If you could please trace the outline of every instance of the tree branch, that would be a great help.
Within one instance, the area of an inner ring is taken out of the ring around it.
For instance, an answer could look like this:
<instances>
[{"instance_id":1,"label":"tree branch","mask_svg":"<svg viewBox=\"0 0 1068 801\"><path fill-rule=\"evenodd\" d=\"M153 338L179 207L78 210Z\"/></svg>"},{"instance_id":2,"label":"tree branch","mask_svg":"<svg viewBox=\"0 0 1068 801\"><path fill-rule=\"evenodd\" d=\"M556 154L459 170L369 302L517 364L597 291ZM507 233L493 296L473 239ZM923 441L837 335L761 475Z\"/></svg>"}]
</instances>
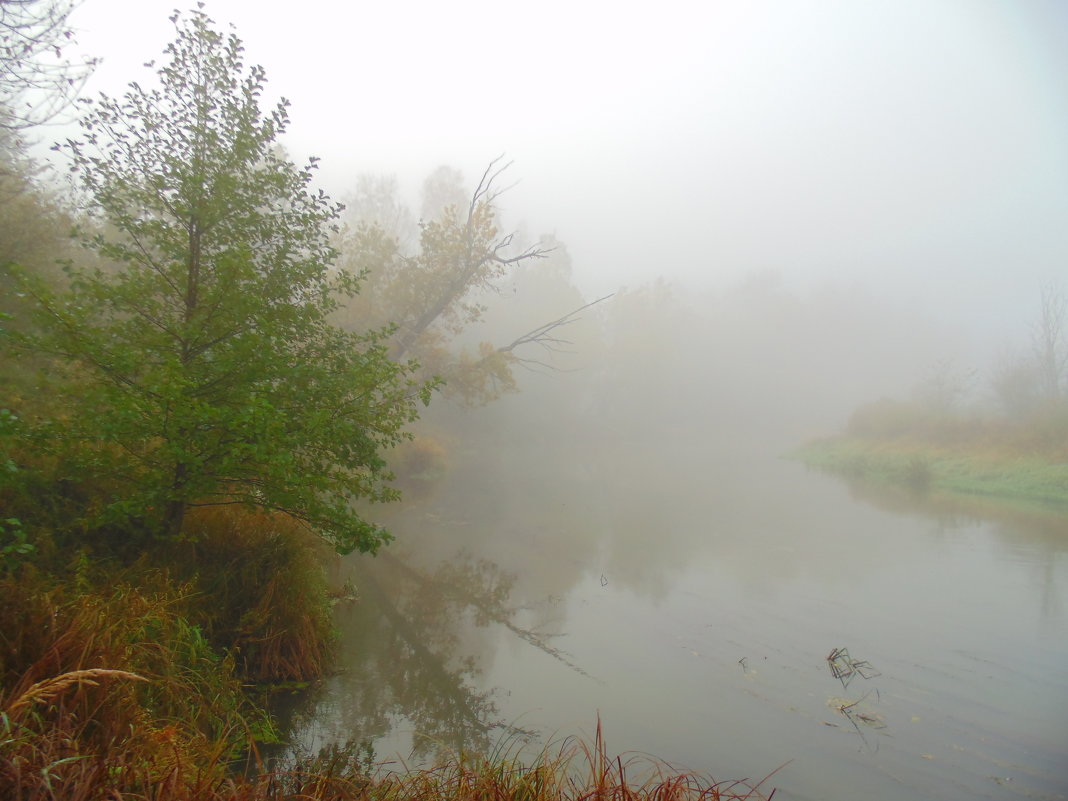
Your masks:
<instances>
[{"instance_id":1,"label":"tree branch","mask_svg":"<svg viewBox=\"0 0 1068 801\"><path fill-rule=\"evenodd\" d=\"M552 335L555 330L578 321L581 312L612 297L614 293L585 304L554 320L537 327L521 335L507 345L498 347L496 353L510 353L520 346L531 344L536 344L551 352L561 352L560 345L571 345L571 342Z\"/></svg>"}]
</instances>

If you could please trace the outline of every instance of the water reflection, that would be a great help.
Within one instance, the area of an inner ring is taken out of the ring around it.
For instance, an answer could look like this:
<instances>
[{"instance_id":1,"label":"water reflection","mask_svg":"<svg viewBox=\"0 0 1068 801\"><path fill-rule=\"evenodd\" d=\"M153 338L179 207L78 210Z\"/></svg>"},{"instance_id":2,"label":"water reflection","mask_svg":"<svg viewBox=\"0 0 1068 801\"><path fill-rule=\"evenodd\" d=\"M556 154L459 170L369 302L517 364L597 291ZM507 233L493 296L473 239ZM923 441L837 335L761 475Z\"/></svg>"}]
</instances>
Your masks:
<instances>
[{"instance_id":1,"label":"water reflection","mask_svg":"<svg viewBox=\"0 0 1068 801\"><path fill-rule=\"evenodd\" d=\"M497 429L498 447L458 453L436 496L388 510L386 523L399 538L384 555L343 563L362 598L338 614L344 672L327 683L296 732L309 748L328 741L374 738L379 756L428 757L441 748L487 748L508 735L587 732L600 711L616 750L644 750L699 771L726 778L759 777L794 759L776 778L783 799L849 797L858 799L1006 797L990 777L1014 775L1013 786L1045 799L1068 787L1063 742L1068 742L1068 627L1061 594L1068 577L1068 520L1047 513L974 507L963 501L844 483L721 439L714 460L700 440L647 443L576 434L566 445ZM828 672L827 653L843 646L882 674L843 685Z\"/></svg>"},{"instance_id":2,"label":"water reflection","mask_svg":"<svg viewBox=\"0 0 1068 801\"><path fill-rule=\"evenodd\" d=\"M426 762L446 751L486 752L501 737L530 739L532 733L499 718L498 688L483 689L485 664L492 659L492 643L479 632L495 624L580 675L592 678L563 651L551 644L552 633L516 624L518 610L510 600L515 577L491 561L462 551L428 571L415 565L420 561L386 553L374 558L353 555L342 564L343 580L358 588L359 597L338 607L335 618L342 633L338 658L342 670L321 687L307 694L287 710L292 741L312 750L326 743L387 741L399 747L398 734L406 741L403 756L414 763Z\"/></svg>"},{"instance_id":3,"label":"water reflection","mask_svg":"<svg viewBox=\"0 0 1068 801\"><path fill-rule=\"evenodd\" d=\"M950 537L957 536L962 532L985 526L997 537L1001 561L1021 563L1033 577L1035 585L1041 587L1040 618L1065 618L1065 603L1059 591L1057 579L1060 563L1068 553L1068 514L1062 506L1041 503L1015 502L979 495L967 495L922 491L903 486L853 478L844 480L852 497L878 508L900 515L918 515L934 521L941 536Z\"/></svg>"}]
</instances>

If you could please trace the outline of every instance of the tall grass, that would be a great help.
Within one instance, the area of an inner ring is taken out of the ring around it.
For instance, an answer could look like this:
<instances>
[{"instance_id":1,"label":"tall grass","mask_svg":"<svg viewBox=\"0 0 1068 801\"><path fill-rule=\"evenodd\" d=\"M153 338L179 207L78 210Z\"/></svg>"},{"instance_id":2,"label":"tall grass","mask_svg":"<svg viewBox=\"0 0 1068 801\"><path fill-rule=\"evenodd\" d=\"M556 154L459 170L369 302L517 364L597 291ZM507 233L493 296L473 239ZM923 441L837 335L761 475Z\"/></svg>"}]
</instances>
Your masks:
<instances>
[{"instance_id":1,"label":"tall grass","mask_svg":"<svg viewBox=\"0 0 1068 801\"><path fill-rule=\"evenodd\" d=\"M199 590L196 614L212 643L234 655L239 671L255 682L305 681L320 677L328 666L332 642L332 627L325 575L323 546L303 524L287 516L234 506L198 508L189 514L188 527L194 543L161 555L193 581Z\"/></svg>"},{"instance_id":2,"label":"tall grass","mask_svg":"<svg viewBox=\"0 0 1068 801\"><path fill-rule=\"evenodd\" d=\"M247 774L229 769L239 748L253 747L257 726L265 725L244 699L231 662L217 657L200 634L181 617L189 588L156 574L154 590L118 583L108 592L71 595L27 571L23 577L0 579L0 595L8 601L0 611L0 741L0 801L113 801L438 801L714 801L720 799L760 799L759 783L717 782L646 757L609 757L599 722L592 744L574 738L527 761L515 741L506 741L489 755L454 753L428 769L400 772L373 765L367 754L354 747L332 748L297 759L284 769Z\"/></svg>"},{"instance_id":3,"label":"tall grass","mask_svg":"<svg viewBox=\"0 0 1068 801\"><path fill-rule=\"evenodd\" d=\"M645 755L609 755L599 719L593 742L571 736L556 746L549 746L532 759L524 759L522 744L514 739L506 739L487 755L457 753L426 769L380 772L370 779L359 775L346 776L347 786L353 795L339 795L340 799L363 798L385 801L735 801L741 799L770 799L774 791L766 796L759 791L763 782L717 781L697 773L677 770L665 762Z\"/></svg>"},{"instance_id":4,"label":"tall grass","mask_svg":"<svg viewBox=\"0 0 1068 801\"><path fill-rule=\"evenodd\" d=\"M218 656L196 628L183 617L189 593L188 585L176 585L162 573L145 574L141 587L119 581L104 592L75 592L25 570L22 576L0 579L0 693L0 799L97 798L113 790L138 792L147 787L192 786L220 775L224 766L258 736L271 732L265 716L248 702L230 661Z\"/></svg>"},{"instance_id":5,"label":"tall grass","mask_svg":"<svg viewBox=\"0 0 1068 801\"><path fill-rule=\"evenodd\" d=\"M190 516L188 542L156 544L143 531L82 530L70 511L84 503L80 488L71 486L64 507L30 521L37 486L0 499L17 500L46 547L0 577L0 801L356 801L705 801L761 798L760 783L717 782L645 757L609 757L599 722L593 743L572 739L529 760L508 740L488 755L457 753L424 770L398 772L375 766L354 747L332 748L271 771L258 761L257 742L277 736L266 713L248 698L245 681L309 680L323 674L330 656L331 630L322 556L309 532L288 517L236 508L195 510ZM251 753L252 771L234 770L236 758ZM62 530L53 526L58 519L75 521Z\"/></svg>"},{"instance_id":6,"label":"tall grass","mask_svg":"<svg viewBox=\"0 0 1068 801\"><path fill-rule=\"evenodd\" d=\"M547 749L530 762L520 759L519 750L505 749L490 757L456 754L429 768L400 772L368 764L358 749L347 747L326 749L316 756L301 758L288 768L251 776L227 775L218 771L178 771L150 773L154 763L136 766L110 758L68 763L48 769L50 782L17 794L0 792L0 799L26 801L60 798L171 801L743 801L771 800L775 790L766 795L760 789L763 782L718 782L695 773L680 771L647 756L613 756L608 753L599 726L593 743L570 738L554 750Z\"/></svg>"}]
</instances>

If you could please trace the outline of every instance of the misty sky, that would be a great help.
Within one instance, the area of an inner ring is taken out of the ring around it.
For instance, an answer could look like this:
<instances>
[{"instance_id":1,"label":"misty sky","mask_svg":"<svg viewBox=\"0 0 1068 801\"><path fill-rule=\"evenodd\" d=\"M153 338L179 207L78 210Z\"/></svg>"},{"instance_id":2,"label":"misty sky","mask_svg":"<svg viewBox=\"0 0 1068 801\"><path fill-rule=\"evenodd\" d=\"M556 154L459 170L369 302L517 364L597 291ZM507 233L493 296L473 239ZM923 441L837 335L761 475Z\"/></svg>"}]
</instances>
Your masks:
<instances>
[{"instance_id":1,"label":"misty sky","mask_svg":"<svg viewBox=\"0 0 1068 801\"><path fill-rule=\"evenodd\" d=\"M491 158L505 152L520 183L503 200L508 219L532 235L553 231L569 246L580 285L590 296L663 275L717 287L751 271L775 271L789 288L842 280L941 315L951 324L1026 334L1043 281L1068 281L1068 3L1056 0L751 0L640 4L547 0L523 6L482 0L264 4L262 0L211 0L204 9L218 22L235 24L251 60L267 67L270 92L290 98L293 123L286 144L296 158L321 156L321 184L339 199L360 171L395 172L414 198L423 175L442 162L458 167L473 181ZM174 34L168 18L175 0L86 0L74 18L81 50L105 58L89 89L117 95L128 80L146 80L144 62L157 57Z\"/></svg>"}]
</instances>

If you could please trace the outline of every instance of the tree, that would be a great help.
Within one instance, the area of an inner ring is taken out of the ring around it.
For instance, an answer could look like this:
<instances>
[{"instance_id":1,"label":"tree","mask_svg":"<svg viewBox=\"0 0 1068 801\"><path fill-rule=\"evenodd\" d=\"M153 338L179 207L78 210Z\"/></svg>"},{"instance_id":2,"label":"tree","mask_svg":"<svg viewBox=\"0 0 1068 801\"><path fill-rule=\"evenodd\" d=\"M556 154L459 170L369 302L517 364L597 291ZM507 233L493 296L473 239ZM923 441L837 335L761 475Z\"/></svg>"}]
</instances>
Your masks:
<instances>
[{"instance_id":1,"label":"tree","mask_svg":"<svg viewBox=\"0 0 1068 801\"><path fill-rule=\"evenodd\" d=\"M1040 315L1033 332L1033 350L1043 397L1050 401L1060 400L1068 389L1068 296L1057 284L1049 283L1041 288Z\"/></svg>"},{"instance_id":2,"label":"tree","mask_svg":"<svg viewBox=\"0 0 1068 801\"><path fill-rule=\"evenodd\" d=\"M354 190L344 198L346 219L358 225L376 226L390 239L396 241L399 250L407 252L410 246L418 237L418 228L412 213L400 198L397 176L365 173L358 176Z\"/></svg>"},{"instance_id":3,"label":"tree","mask_svg":"<svg viewBox=\"0 0 1068 801\"><path fill-rule=\"evenodd\" d=\"M96 63L95 59L72 62L64 57L63 50L73 42L73 32L67 20L74 7L72 0L0 0L0 127L11 129L25 128L51 120L72 102Z\"/></svg>"},{"instance_id":4,"label":"tree","mask_svg":"<svg viewBox=\"0 0 1068 801\"><path fill-rule=\"evenodd\" d=\"M171 17L178 31L153 91L132 83L122 99L102 97L82 119L83 137L62 146L99 219L115 233L88 235L84 244L115 264L113 269L71 269L70 291L57 292L26 279L38 303L45 332L27 343L66 359L79 381L68 420L39 421L35 431L43 444L64 454L78 470L110 479L116 489L103 505L103 519L142 520L148 529L168 537L188 536L182 524L190 506L240 504L281 511L306 522L341 551L373 550L389 536L354 511L355 500L386 501L396 497L381 453L404 437L403 427L416 417L416 398L428 403L432 385L411 381L409 368L388 359L381 330L347 334L328 320L359 288L358 277L331 269L336 254L329 242L340 208L321 192L309 192L314 162L301 169L280 157L274 142L288 124L286 100L265 114L257 103L266 82L261 66L245 67L239 38L217 32L203 12Z\"/></svg>"},{"instance_id":5,"label":"tree","mask_svg":"<svg viewBox=\"0 0 1068 801\"><path fill-rule=\"evenodd\" d=\"M26 331L31 323L15 272L21 271L32 274L41 281L57 285L64 280L59 262L79 253L70 238L72 220L62 196L41 180L41 167L26 155L24 145L17 131L0 128L0 346L5 332ZM0 347L0 409L24 407L29 397L39 409L43 400L37 390L40 370L46 366L46 360L15 359Z\"/></svg>"},{"instance_id":6,"label":"tree","mask_svg":"<svg viewBox=\"0 0 1068 801\"><path fill-rule=\"evenodd\" d=\"M422 189L421 218L425 221L440 219L448 208L462 209L467 203L469 196L465 189L462 173L455 168L442 164L425 178ZM483 180L492 172L500 158L491 163Z\"/></svg>"},{"instance_id":7,"label":"tree","mask_svg":"<svg viewBox=\"0 0 1068 801\"><path fill-rule=\"evenodd\" d=\"M0 252L0 314L11 311L15 296L6 269L10 264L18 264L37 273L50 273L57 277L60 271L55 265L55 259L70 253L68 246L70 223L57 196L43 187L39 179L40 167L25 154L25 146L16 132L0 128Z\"/></svg>"},{"instance_id":8,"label":"tree","mask_svg":"<svg viewBox=\"0 0 1068 801\"><path fill-rule=\"evenodd\" d=\"M1021 418L1034 417L1036 413L1052 412L1068 398L1068 297L1061 286L1051 282L1041 286L1039 314L1032 326L1030 353L1005 353L996 367L992 382L992 388L1003 409L1010 417Z\"/></svg>"},{"instance_id":9,"label":"tree","mask_svg":"<svg viewBox=\"0 0 1068 801\"><path fill-rule=\"evenodd\" d=\"M550 257L555 243L518 247L515 234L500 234L496 202L504 190L496 184L509 165L496 159L487 166L473 192L465 194L458 171L444 166L435 170L424 183L423 213L418 248L412 253L405 248L401 228L389 222L404 218L396 214L395 184L379 183L387 198L373 198L365 185L350 229L340 243L343 268L353 274L367 276L366 290L344 323L350 327L379 326L390 320L396 325L388 344L393 358L413 356L426 374L443 377L446 391L470 404L484 404L518 387L513 371L516 366L547 366L547 362L517 353L520 348L540 350L542 356L568 344L558 337L559 330L575 322L578 314L590 304L580 303L572 311L533 328L502 345L480 340L458 354L454 346L464 333L483 322L488 303L500 290L503 277Z\"/></svg>"}]
</instances>

